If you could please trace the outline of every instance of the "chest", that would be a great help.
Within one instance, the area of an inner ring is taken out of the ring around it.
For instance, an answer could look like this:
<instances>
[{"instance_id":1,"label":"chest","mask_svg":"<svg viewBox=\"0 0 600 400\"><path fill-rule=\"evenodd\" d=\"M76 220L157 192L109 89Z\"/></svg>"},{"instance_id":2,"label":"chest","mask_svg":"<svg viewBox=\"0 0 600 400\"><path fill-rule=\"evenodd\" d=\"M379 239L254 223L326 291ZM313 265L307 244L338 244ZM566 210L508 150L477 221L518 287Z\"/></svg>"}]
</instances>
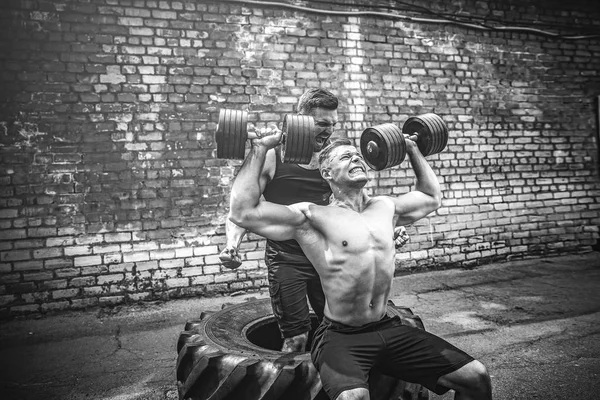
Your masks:
<instances>
[{"instance_id":1,"label":"chest","mask_svg":"<svg viewBox=\"0 0 600 400\"><path fill-rule=\"evenodd\" d=\"M336 209L328 213L323 213L319 220L318 226L321 231L327 238L327 240L332 247L336 247L342 249L346 252L359 254L367 252L371 250L387 250L393 248L393 223L392 219L393 215L391 211L385 207L379 206L372 206L360 213L351 210L341 209Z\"/></svg>"}]
</instances>

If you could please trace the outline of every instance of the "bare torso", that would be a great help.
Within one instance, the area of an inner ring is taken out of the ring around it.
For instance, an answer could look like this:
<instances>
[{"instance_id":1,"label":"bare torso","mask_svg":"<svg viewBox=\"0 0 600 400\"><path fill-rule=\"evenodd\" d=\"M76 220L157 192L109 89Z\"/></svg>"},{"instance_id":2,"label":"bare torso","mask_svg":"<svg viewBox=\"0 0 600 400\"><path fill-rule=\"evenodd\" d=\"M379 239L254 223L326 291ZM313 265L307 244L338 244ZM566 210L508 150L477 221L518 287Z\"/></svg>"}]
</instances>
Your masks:
<instances>
[{"instance_id":1,"label":"bare torso","mask_svg":"<svg viewBox=\"0 0 600 400\"><path fill-rule=\"evenodd\" d=\"M395 251L393 242L394 214L394 204L386 198L379 197L368 200L365 207L359 212L335 205L319 206L305 203L300 206L308 220L304 227L298 231L297 239L308 258L319 273L326 298L325 315L331 319L349 325L358 326L381 319L385 313L394 270L394 259Z\"/></svg>"}]
</instances>

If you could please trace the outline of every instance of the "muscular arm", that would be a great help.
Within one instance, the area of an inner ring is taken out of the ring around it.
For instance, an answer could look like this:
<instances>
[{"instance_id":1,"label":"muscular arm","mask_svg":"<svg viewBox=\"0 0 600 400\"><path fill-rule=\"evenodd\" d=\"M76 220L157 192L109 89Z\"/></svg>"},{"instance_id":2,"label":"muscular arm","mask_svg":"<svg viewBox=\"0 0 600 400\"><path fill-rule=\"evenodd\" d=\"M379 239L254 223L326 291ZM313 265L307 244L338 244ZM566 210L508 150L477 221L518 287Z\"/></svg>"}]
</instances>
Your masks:
<instances>
[{"instance_id":1,"label":"muscular arm","mask_svg":"<svg viewBox=\"0 0 600 400\"><path fill-rule=\"evenodd\" d=\"M246 229L238 226L228 219L226 219L225 227L226 243L219 256L222 264L223 265L228 268L235 269L241 265L241 258L239 252L239 247L243 238L247 233ZM259 184L261 193L265 190L267 184L274 177L276 166L276 154L274 149L272 149L267 152L265 163L260 174Z\"/></svg>"},{"instance_id":2,"label":"muscular arm","mask_svg":"<svg viewBox=\"0 0 600 400\"><path fill-rule=\"evenodd\" d=\"M262 194L260 179L267 154L267 147L259 144L253 144L249 153L233 184L231 195L229 219L234 223L241 227L264 237L279 240L291 239L295 237L296 229L306 221L305 215L300 208L294 205L290 206L285 206L259 200ZM262 140L270 140L266 138Z\"/></svg>"},{"instance_id":3,"label":"muscular arm","mask_svg":"<svg viewBox=\"0 0 600 400\"><path fill-rule=\"evenodd\" d=\"M441 204L441 189L437 177L420 152L416 144L412 140L407 140L407 152L416 177L416 185L415 190L393 199L395 206L395 212L398 217L395 225L404 225L412 223L424 217L439 208Z\"/></svg>"},{"instance_id":4,"label":"muscular arm","mask_svg":"<svg viewBox=\"0 0 600 400\"><path fill-rule=\"evenodd\" d=\"M264 191L268 183L273 177L275 172L276 162L275 158L276 154L274 149L270 149L265 156L265 162L261 171L259 181L260 191L261 195ZM226 229L227 245L238 248L244 236L247 232L245 229L235 224L228 219L225 226ZM243 164L242 169L246 167L249 164Z\"/></svg>"},{"instance_id":5,"label":"muscular arm","mask_svg":"<svg viewBox=\"0 0 600 400\"><path fill-rule=\"evenodd\" d=\"M247 233L246 229L240 227L228 219L227 218L225 225L225 232L227 240L227 246L231 246L238 249L243 238Z\"/></svg>"}]
</instances>

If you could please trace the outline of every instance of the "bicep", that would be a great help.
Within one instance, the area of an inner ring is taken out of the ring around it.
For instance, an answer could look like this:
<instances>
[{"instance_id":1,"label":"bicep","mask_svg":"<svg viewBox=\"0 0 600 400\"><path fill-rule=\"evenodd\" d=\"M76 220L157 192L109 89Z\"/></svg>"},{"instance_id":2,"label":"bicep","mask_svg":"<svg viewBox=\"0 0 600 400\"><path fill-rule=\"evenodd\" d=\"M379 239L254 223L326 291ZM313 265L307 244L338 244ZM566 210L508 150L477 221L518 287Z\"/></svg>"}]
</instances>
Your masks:
<instances>
[{"instance_id":1,"label":"bicep","mask_svg":"<svg viewBox=\"0 0 600 400\"><path fill-rule=\"evenodd\" d=\"M424 193L418 191L414 191L395 198L391 198L394 204L396 221L396 226L401 225L408 225L426 216L437 209L437 203L429 196Z\"/></svg>"},{"instance_id":2,"label":"bicep","mask_svg":"<svg viewBox=\"0 0 600 400\"><path fill-rule=\"evenodd\" d=\"M286 206L264 201L260 201L258 205L244 218L245 222L245 228L265 238L282 241L281 240L295 239L298 228L307 221L306 216L297 205Z\"/></svg>"}]
</instances>

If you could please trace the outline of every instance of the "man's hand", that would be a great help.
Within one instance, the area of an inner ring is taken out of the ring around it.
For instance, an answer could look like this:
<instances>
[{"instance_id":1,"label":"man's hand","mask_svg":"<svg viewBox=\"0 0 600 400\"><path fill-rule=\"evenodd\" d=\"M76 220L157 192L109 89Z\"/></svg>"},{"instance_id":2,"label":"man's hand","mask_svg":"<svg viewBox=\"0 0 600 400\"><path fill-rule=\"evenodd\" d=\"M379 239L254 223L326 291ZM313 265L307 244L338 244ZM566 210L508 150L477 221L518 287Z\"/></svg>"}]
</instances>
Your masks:
<instances>
[{"instance_id":1,"label":"man's hand","mask_svg":"<svg viewBox=\"0 0 600 400\"><path fill-rule=\"evenodd\" d=\"M416 138L418 134L419 133L415 133L412 135L405 135L405 142L407 153L413 152L415 151L420 153L420 151L416 142Z\"/></svg>"},{"instance_id":2,"label":"man's hand","mask_svg":"<svg viewBox=\"0 0 600 400\"><path fill-rule=\"evenodd\" d=\"M236 269L242 264L240 255L237 248L230 246L226 246L219 255L219 258L223 266L230 269Z\"/></svg>"},{"instance_id":3,"label":"man's hand","mask_svg":"<svg viewBox=\"0 0 600 400\"><path fill-rule=\"evenodd\" d=\"M282 139L282 131L275 126L275 124L270 124L263 128L257 128L252 125L248 132L253 132L257 137L251 140L252 145L259 146L263 146L269 149L274 148L280 144Z\"/></svg>"},{"instance_id":4,"label":"man's hand","mask_svg":"<svg viewBox=\"0 0 600 400\"><path fill-rule=\"evenodd\" d=\"M409 241L409 235L408 235L404 226L400 226L395 228L394 233L394 243L396 250L400 249L401 247Z\"/></svg>"}]
</instances>

